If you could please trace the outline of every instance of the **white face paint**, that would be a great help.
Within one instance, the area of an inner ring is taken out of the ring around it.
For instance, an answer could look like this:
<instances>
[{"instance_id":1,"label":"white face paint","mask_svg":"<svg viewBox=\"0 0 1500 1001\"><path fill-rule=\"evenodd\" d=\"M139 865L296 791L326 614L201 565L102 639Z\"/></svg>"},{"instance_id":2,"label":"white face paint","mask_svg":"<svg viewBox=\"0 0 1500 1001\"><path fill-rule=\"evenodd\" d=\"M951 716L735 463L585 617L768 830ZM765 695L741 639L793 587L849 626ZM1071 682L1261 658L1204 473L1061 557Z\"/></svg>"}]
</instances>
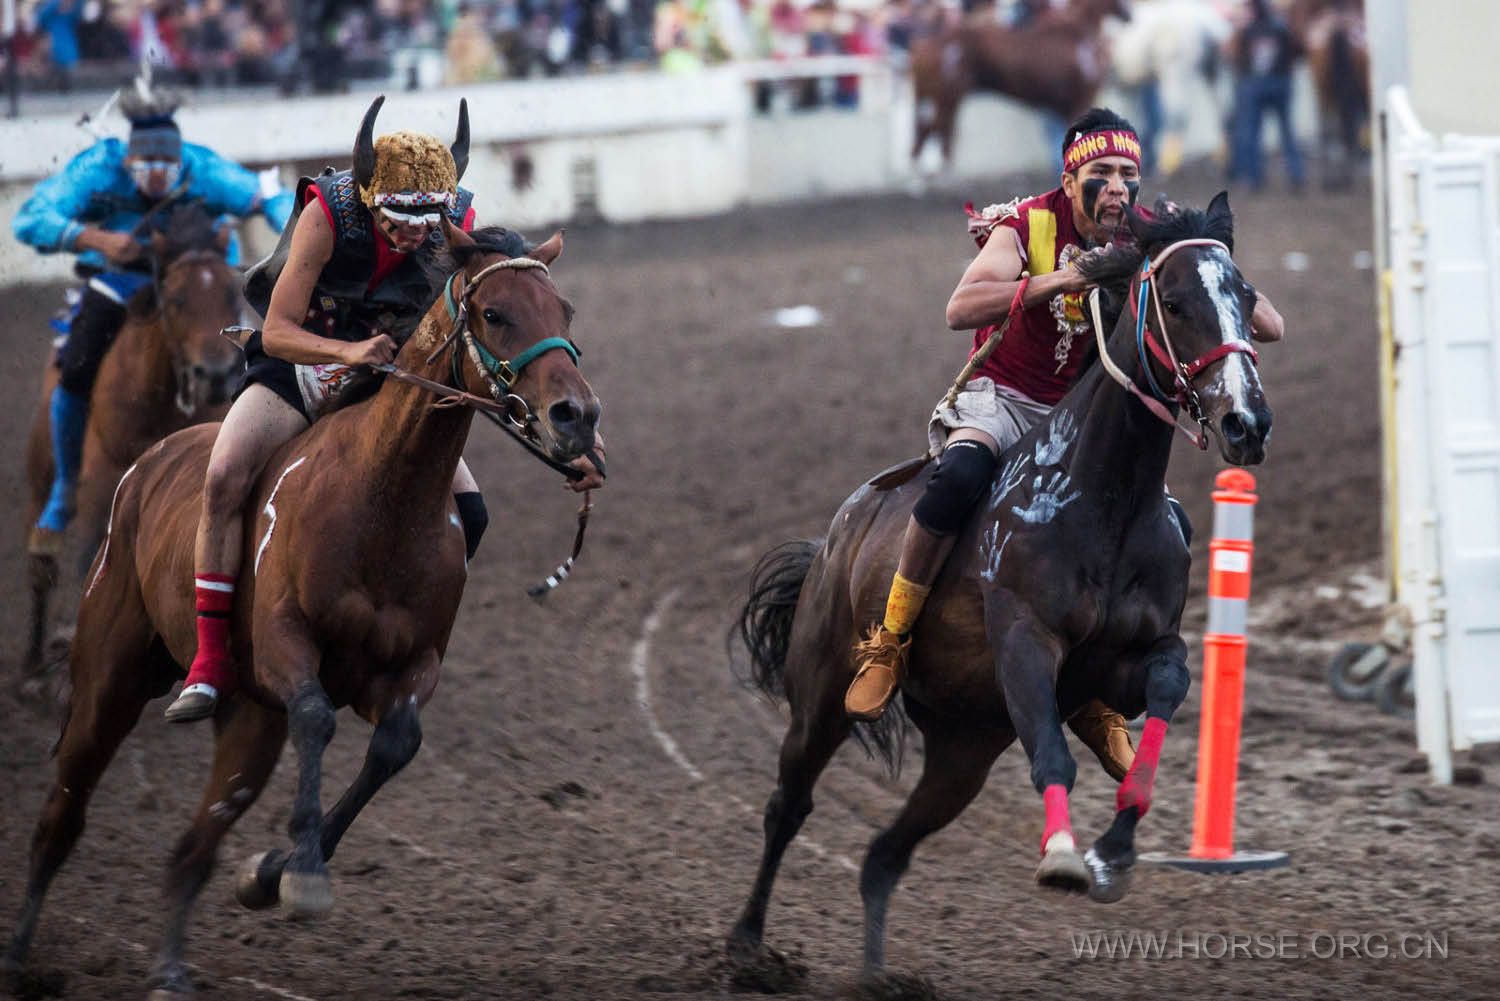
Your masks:
<instances>
[{"instance_id":1,"label":"white face paint","mask_svg":"<svg viewBox=\"0 0 1500 1001\"><path fill-rule=\"evenodd\" d=\"M1212 253L1203 255L1198 264L1198 273L1208 296L1215 308L1221 329L1221 343L1231 343L1241 340L1240 331L1246 326L1238 297L1230 293L1227 288L1230 271L1226 266L1222 251L1215 248ZM1232 411L1247 412L1252 410L1250 391L1259 389L1258 376L1248 355L1243 352L1234 352L1226 357L1221 364L1212 384L1215 389L1229 397Z\"/></svg>"}]
</instances>

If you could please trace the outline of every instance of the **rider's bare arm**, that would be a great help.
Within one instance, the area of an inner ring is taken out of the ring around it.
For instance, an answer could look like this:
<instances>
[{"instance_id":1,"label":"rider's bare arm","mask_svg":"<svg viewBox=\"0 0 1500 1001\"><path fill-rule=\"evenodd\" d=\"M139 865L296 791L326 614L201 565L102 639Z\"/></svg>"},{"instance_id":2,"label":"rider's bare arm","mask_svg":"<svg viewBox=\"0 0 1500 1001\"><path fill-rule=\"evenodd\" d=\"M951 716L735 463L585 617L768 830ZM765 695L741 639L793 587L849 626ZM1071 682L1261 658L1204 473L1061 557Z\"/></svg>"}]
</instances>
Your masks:
<instances>
[{"instance_id":1,"label":"rider's bare arm","mask_svg":"<svg viewBox=\"0 0 1500 1001\"><path fill-rule=\"evenodd\" d=\"M968 267L948 303L946 317L949 328L956 331L971 330L1003 320L1015 295L1025 263L1017 240L1011 230L999 226ZM1071 267L1032 277L1023 297L1023 306L1028 307L1050 300L1061 292L1082 291L1087 285L1082 275Z\"/></svg>"},{"instance_id":2,"label":"rider's bare arm","mask_svg":"<svg viewBox=\"0 0 1500 1001\"><path fill-rule=\"evenodd\" d=\"M387 363L394 358L396 344L391 338L382 334L364 341L351 343L318 336L302 327L318 276L331 257L334 246L334 233L323 212L310 209L299 214L285 265L273 289L262 334L264 351L269 355L292 363L307 364L342 363L346 364Z\"/></svg>"},{"instance_id":3,"label":"rider's bare arm","mask_svg":"<svg viewBox=\"0 0 1500 1001\"><path fill-rule=\"evenodd\" d=\"M1269 300L1258 290L1251 318L1251 333L1254 340L1265 342L1279 341L1284 336L1284 319Z\"/></svg>"}]
</instances>

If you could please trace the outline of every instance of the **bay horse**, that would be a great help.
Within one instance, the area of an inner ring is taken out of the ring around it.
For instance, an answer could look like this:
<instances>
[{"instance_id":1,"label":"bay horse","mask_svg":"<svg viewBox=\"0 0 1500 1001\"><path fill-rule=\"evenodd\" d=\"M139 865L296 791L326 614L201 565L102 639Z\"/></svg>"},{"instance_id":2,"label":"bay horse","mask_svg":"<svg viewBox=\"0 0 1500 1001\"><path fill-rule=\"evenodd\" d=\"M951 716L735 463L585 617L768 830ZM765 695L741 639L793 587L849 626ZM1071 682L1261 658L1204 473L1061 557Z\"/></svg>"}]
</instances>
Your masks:
<instances>
[{"instance_id":1,"label":"bay horse","mask_svg":"<svg viewBox=\"0 0 1500 1001\"><path fill-rule=\"evenodd\" d=\"M930 137L940 140L944 165L950 164L957 111L964 96L974 91L994 92L1071 121L1092 106L1109 64L1101 35L1104 17L1130 18L1124 0L1074 0L1062 11L1047 11L1026 28L1012 29L993 21L993 12L977 13L932 34L914 38L910 48L910 66L917 118L911 157L916 161Z\"/></svg>"},{"instance_id":2,"label":"bay horse","mask_svg":"<svg viewBox=\"0 0 1500 1001\"><path fill-rule=\"evenodd\" d=\"M553 284L547 267L563 249L561 232L522 257L502 253L513 233L481 229L471 237L447 226L452 277L396 357L396 370L371 397L326 416L271 457L253 493L244 539L247 568L230 619L241 688L215 715L216 743L211 775L196 815L171 854L165 881L166 929L151 974L152 986L170 996L193 990L181 952L189 910L210 872L220 839L260 794L289 735L297 756L297 786L289 824L291 847L254 856L240 876L236 897L249 908L280 906L293 915L317 916L333 905L327 862L358 812L416 753L421 743L420 711L434 693L466 579L465 546L450 487L477 406L508 414L549 457L565 463L590 451L601 404L575 365L576 349L568 338L572 310ZM80 835L90 794L148 701L168 692L195 651L192 553L205 473L217 426L203 425L181 431L154 446L124 475L115 493L106 539L89 574L71 654L72 698L56 751L57 775L34 833L25 902L2 963L16 971L25 959L47 887ZM335 709L347 705L375 727L358 777L326 815L321 806L322 756L335 731Z\"/></svg>"},{"instance_id":3,"label":"bay horse","mask_svg":"<svg viewBox=\"0 0 1500 1001\"><path fill-rule=\"evenodd\" d=\"M1261 462L1271 422L1248 340L1255 294L1231 260L1232 214L1222 193L1204 211L1168 208L1152 222L1128 212L1135 240L1084 257L1079 267L1106 292L1115 315L1104 355L1087 369L1049 416L1006 451L990 494L961 536L914 628L910 665L902 687L905 713L924 736L926 755L920 778L896 819L872 840L861 869L866 974L882 970L887 904L918 843L956 818L983 788L993 761L1018 735L1031 763L1031 779L1046 808L1038 883L1108 901L1123 898L1133 866L1135 827L1149 807L1162 738L1190 683L1180 628L1190 555L1164 497L1164 480L1179 407L1211 429L1227 462L1243 465ZM824 541L787 543L761 559L736 627L751 653L751 682L767 695L785 695L791 723L781 746L777 786L765 809L764 849L751 893L727 941L732 957L760 955L769 897L783 854L813 807L812 788L833 754L856 726L843 710L843 694L856 670L853 650L865 623L879 620L909 514L933 468L917 460L869 480L842 503ZM1149 715L1135 762L1117 790L1115 821L1085 857L1077 853L1068 817L1068 796L1077 770L1060 726L1096 696L1125 716ZM895 767L902 742L889 713L858 736Z\"/></svg>"},{"instance_id":4,"label":"bay horse","mask_svg":"<svg viewBox=\"0 0 1500 1001\"><path fill-rule=\"evenodd\" d=\"M1362 4L1348 0L1297 0L1289 12L1289 24L1305 51L1317 101L1325 188L1347 188L1353 181L1354 166L1363 149L1362 130L1369 120L1371 99L1370 60Z\"/></svg>"},{"instance_id":5,"label":"bay horse","mask_svg":"<svg viewBox=\"0 0 1500 1001\"><path fill-rule=\"evenodd\" d=\"M190 202L174 207L161 229L151 234L145 251L152 256L156 279L128 302L125 323L101 363L90 399L72 535L80 540L88 561L104 534L110 499L120 476L150 445L189 425L223 419L242 368L237 348L218 333L240 316L240 273L224 257L230 231L218 229L212 216L199 204ZM31 604L29 637L23 672L33 676L42 669L51 597L58 580L59 538L33 536L28 547ZM30 497L29 524L34 524L46 501L54 472L48 403L59 376L54 352L44 367L41 395L28 440L26 465Z\"/></svg>"}]
</instances>

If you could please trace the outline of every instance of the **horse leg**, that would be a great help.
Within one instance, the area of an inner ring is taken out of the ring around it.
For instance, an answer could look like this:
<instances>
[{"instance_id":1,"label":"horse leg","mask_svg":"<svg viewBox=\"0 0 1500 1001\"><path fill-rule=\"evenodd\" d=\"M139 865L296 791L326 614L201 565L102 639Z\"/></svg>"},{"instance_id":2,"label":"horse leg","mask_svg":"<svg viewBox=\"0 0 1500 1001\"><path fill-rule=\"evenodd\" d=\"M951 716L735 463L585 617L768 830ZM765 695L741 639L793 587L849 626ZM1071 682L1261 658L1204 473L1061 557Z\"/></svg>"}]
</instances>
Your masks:
<instances>
[{"instance_id":1,"label":"horse leg","mask_svg":"<svg viewBox=\"0 0 1500 1001\"><path fill-rule=\"evenodd\" d=\"M24 677L33 678L41 674L44 668L50 600L58 580L58 552L33 538L28 550L28 579L31 597L28 641L23 670Z\"/></svg>"},{"instance_id":2,"label":"horse leg","mask_svg":"<svg viewBox=\"0 0 1500 1001\"><path fill-rule=\"evenodd\" d=\"M761 946L767 909L774 881L785 851L813 809L812 791L816 782L839 745L849 736L853 724L842 708L842 688L827 685L827 690L803 712L795 712L780 751L778 783L765 808L763 825L765 838L762 858L752 890L741 915L728 937L730 952L751 952Z\"/></svg>"},{"instance_id":3,"label":"horse leg","mask_svg":"<svg viewBox=\"0 0 1500 1001\"><path fill-rule=\"evenodd\" d=\"M1161 642L1132 672L1123 704L1138 705L1144 700L1148 719L1134 760L1116 793L1117 813L1111 826L1094 844L1084 858L1093 879L1089 894L1096 902L1110 903L1123 899L1129 888L1130 876L1135 862L1134 837L1136 825L1150 807L1156 772L1165 735L1172 716L1185 699L1190 685L1190 677L1186 664L1186 650L1179 636Z\"/></svg>"},{"instance_id":4,"label":"horse leg","mask_svg":"<svg viewBox=\"0 0 1500 1001\"><path fill-rule=\"evenodd\" d=\"M896 820L872 840L862 867L860 888L864 906L864 976L872 976L882 971L885 959L885 923L890 896L908 866L915 847L922 839L947 825L967 807L983 787L995 758L1015 738L1012 732L967 730L949 720L923 726L926 753L922 775Z\"/></svg>"},{"instance_id":5,"label":"horse leg","mask_svg":"<svg viewBox=\"0 0 1500 1001\"><path fill-rule=\"evenodd\" d=\"M25 900L0 968L17 972L25 961L48 886L83 832L88 802L96 785L152 695L149 673L141 670L147 661L154 636L132 576L124 586L109 579L98 601L85 603L79 617L77 639L71 653L72 688L66 717L56 751L57 773L33 835Z\"/></svg>"},{"instance_id":6,"label":"horse leg","mask_svg":"<svg viewBox=\"0 0 1500 1001\"><path fill-rule=\"evenodd\" d=\"M318 917L330 910L333 902L330 880L322 852L322 814L320 792L323 753L335 734L336 716L333 705L314 676L308 676L293 692L286 704L289 733L298 759L297 789L289 822L289 832L293 845L278 882L278 895L283 908L296 917Z\"/></svg>"},{"instance_id":7,"label":"horse leg","mask_svg":"<svg viewBox=\"0 0 1500 1001\"><path fill-rule=\"evenodd\" d=\"M190 828L179 838L170 858L163 889L168 911L162 942L149 975L153 996L193 993L193 987L182 957L184 936L191 908L212 870L220 841L229 828L254 802L273 771L286 736L287 726L285 715L245 699L236 700L220 718L211 775Z\"/></svg>"},{"instance_id":8,"label":"horse leg","mask_svg":"<svg viewBox=\"0 0 1500 1001\"><path fill-rule=\"evenodd\" d=\"M1035 875L1040 885L1072 892L1085 892L1089 885L1088 869L1076 848L1069 817L1068 798L1076 776L1076 764L1066 744L1056 699L1055 680L1061 661L1060 643L1035 624L1023 622L997 628L990 602L986 601L988 635L1002 637L1001 641L993 644L998 680L1012 722L1031 763L1031 780L1044 801L1045 823L1041 844L1043 856Z\"/></svg>"},{"instance_id":9,"label":"horse leg","mask_svg":"<svg viewBox=\"0 0 1500 1001\"><path fill-rule=\"evenodd\" d=\"M412 695L401 700L381 718L373 732L360 773L332 809L323 817L320 845L324 864L331 860L342 837L357 816L384 784L409 763L420 748L422 736L417 695ZM240 903L253 910L268 907L278 903L280 882L290 858L285 851L262 852L248 860L241 872L235 893Z\"/></svg>"}]
</instances>

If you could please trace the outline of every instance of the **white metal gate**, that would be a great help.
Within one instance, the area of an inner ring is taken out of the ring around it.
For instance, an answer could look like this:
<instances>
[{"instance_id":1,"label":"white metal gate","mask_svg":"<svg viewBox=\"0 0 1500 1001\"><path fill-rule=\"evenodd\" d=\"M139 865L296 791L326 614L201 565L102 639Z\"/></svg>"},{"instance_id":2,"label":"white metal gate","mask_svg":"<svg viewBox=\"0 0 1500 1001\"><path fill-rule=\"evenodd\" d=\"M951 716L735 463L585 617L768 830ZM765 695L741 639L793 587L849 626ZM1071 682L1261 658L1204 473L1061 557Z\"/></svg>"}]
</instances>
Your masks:
<instances>
[{"instance_id":1,"label":"white metal gate","mask_svg":"<svg viewBox=\"0 0 1500 1001\"><path fill-rule=\"evenodd\" d=\"M1431 136L1418 124L1401 87L1388 92L1388 191L1397 454L1397 599L1412 617L1418 739L1438 782L1452 781L1451 751L1500 740L1500 137Z\"/></svg>"}]
</instances>

